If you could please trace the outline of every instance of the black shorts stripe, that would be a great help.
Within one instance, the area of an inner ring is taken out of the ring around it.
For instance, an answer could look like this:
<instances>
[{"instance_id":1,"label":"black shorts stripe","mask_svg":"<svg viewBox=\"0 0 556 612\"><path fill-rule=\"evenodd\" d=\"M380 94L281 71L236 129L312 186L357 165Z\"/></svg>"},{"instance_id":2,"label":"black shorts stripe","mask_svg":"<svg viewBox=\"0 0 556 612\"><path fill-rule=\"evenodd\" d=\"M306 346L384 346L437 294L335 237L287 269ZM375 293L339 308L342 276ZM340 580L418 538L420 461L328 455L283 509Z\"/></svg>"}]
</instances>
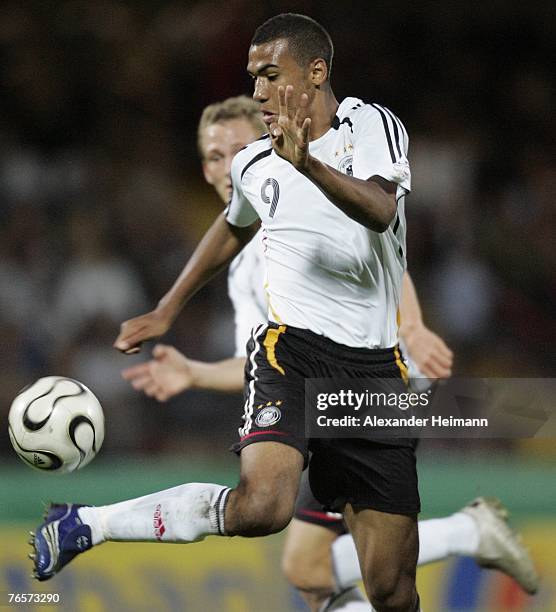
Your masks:
<instances>
[{"instance_id":1,"label":"black shorts stripe","mask_svg":"<svg viewBox=\"0 0 556 612\"><path fill-rule=\"evenodd\" d=\"M248 169L253 165L262 159L263 159L268 156L270 156L272 152L272 148L270 148L258 154L246 164L246 165L243 169L240 176L240 180L241 180Z\"/></svg>"},{"instance_id":2,"label":"black shorts stripe","mask_svg":"<svg viewBox=\"0 0 556 612\"><path fill-rule=\"evenodd\" d=\"M394 151L392 139L389 128L387 118L385 113L379 105L372 103L371 105L380 113L387 140L387 142L392 162L392 163L396 163L397 159Z\"/></svg>"}]
</instances>

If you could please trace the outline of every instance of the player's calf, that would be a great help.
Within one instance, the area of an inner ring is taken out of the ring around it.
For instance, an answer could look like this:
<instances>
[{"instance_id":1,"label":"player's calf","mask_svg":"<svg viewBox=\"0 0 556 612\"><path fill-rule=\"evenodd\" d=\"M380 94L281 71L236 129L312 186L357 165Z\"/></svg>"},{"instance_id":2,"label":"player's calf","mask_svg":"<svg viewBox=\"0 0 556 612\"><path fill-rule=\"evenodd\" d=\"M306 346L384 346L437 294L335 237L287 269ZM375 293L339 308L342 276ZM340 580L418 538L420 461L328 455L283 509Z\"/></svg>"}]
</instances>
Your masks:
<instances>
[{"instance_id":1,"label":"player's calf","mask_svg":"<svg viewBox=\"0 0 556 612\"><path fill-rule=\"evenodd\" d=\"M330 547L337 535L334 531L314 524L294 519L289 527L284 546L282 558L282 570L289 583L295 588L300 591L304 599L312 610L318 610L322 605L335 591L335 586L330 551Z\"/></svg>"},{"instance_id":2,"label":"player's calf","mask_svg":"<svg viewBox=\"0 0 556 612\"><path fill-rule=\"evenodd\" d=\"M416 567L418 552L418 538L416 516L381 512L369 509L355 511L349 503L345 508L344 517L352 533L356 546L366 591L373 608L378 612L412 612L418 609L418 598L415 585Z\"/></svg>"}]
</instances>

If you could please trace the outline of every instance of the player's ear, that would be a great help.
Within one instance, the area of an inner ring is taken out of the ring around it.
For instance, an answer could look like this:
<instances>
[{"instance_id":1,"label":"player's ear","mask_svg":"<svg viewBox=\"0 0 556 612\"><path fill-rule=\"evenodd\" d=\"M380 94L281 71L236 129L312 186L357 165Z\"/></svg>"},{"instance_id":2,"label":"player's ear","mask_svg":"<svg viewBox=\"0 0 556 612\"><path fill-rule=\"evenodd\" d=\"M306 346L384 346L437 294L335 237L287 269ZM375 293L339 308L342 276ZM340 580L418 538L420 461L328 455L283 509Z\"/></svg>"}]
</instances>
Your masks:
<instances>
[{"instance_id":1,"label":"player's ear","mask_svg":"<svg viewBox=\"0 0 556 612\"><path fill-rule=\"evenodd\" d=\"M310 71L310 78L312 83L317 87L321 86L327 81L328 77L328 68L325 60L321 58L317 58L311 62Z\"/></svg>"}]
</instances>

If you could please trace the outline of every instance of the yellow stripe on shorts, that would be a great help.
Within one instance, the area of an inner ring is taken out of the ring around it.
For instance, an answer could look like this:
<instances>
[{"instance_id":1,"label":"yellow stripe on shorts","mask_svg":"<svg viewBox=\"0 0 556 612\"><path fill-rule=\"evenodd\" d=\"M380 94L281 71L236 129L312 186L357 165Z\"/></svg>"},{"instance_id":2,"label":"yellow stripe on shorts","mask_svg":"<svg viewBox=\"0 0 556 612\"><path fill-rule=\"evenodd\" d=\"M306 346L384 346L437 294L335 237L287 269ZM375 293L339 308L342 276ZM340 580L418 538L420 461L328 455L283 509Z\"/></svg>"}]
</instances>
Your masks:
<instances>
[{"instance_id":1,"label":"yellow stripe on shorts","mask_svg":"<svg viewBox=\"0 0 556 612\"><path fill-rule=\"evenodd\" d=\"M402 379L405 384L408 385L409 381L408 369L406 365L402 361L398 346L394 348L395 359L396 357L396 363L399 367Z\"/></svg>"},{"instance_id":2,"label":"yellow stripe on shorts","mask_svg":"<svg viewBox=\"0 0 556 612\"><path fill-rule=\"evenodd\" d=\"M275 351L279 336L286 331L286 325L281 325L277 328L269 328L266 333L263 345L266 349L266 354L269 364L283 375L286 375L284 370L277 361Z\"/></svg>"}]
</instances>

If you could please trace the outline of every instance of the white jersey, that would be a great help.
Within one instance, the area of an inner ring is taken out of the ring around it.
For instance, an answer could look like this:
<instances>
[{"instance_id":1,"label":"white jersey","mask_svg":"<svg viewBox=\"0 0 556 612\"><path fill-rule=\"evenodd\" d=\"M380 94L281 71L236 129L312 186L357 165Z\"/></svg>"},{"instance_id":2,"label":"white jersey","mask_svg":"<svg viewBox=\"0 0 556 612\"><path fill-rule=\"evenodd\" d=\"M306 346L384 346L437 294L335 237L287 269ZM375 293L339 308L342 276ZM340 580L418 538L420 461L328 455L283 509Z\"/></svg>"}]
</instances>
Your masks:
<instances>
[{"instance_id":1,"label":"white jersey","mask_svg":"<svg viewBox=\"0 0 556 612\"><path fill-rule=\"evenodd\" d=\"M228 293L234 309L235 337L235 357L247 357L246 345L250 337L252 329L267 321L267 302L264 287L265 272L262 239L262 231L258 231L252 240L231 263L228 275ZM430 381L426 379L408 353L402 339L400 339L400 343L407 367L409 378L419 391L424 390L430 387Z\"/></svg>"},{"instance_id":2,"label":"white jersey","mask_svg":"<svg viewBox=\"0 0 556 612\"><path fill-rule=\"evenodd\" d=\"M336 206L309 180L273 151L269 137L263 137L238 153L232 163L233 198L227 210L227 219L231 224L244 227L261 218L266 267L265 286L267 294L270 320L309 330L347 346L374 348L393 347L398 341L397 313L401 294L401 281L405 266L405 233L404 195L410 190L410 172L407 158L408 136L401 122L388 110L378 105L368 105L355 98L347 98L340 105L331 129L309 145L311 155L342 172L364 180L376 175L398 184L398 211L389 228L383 233L373 232L350 218Z\"/></svg>"},{"instance_id":3,"label":"white jersey","mask_svg":"<svg viewBox=\"0 0 556 612\"><path fill-rule=\"evenodd\" d=\"M265 267L262 240L262 233L260 230L234 259L230 264L228 276L228 293L234 309L235 335L235 357L246 357L246 345L251 333L252 328L268 320L267 314L268 306L264 290Z\"/></svg>"}]
</instances>

